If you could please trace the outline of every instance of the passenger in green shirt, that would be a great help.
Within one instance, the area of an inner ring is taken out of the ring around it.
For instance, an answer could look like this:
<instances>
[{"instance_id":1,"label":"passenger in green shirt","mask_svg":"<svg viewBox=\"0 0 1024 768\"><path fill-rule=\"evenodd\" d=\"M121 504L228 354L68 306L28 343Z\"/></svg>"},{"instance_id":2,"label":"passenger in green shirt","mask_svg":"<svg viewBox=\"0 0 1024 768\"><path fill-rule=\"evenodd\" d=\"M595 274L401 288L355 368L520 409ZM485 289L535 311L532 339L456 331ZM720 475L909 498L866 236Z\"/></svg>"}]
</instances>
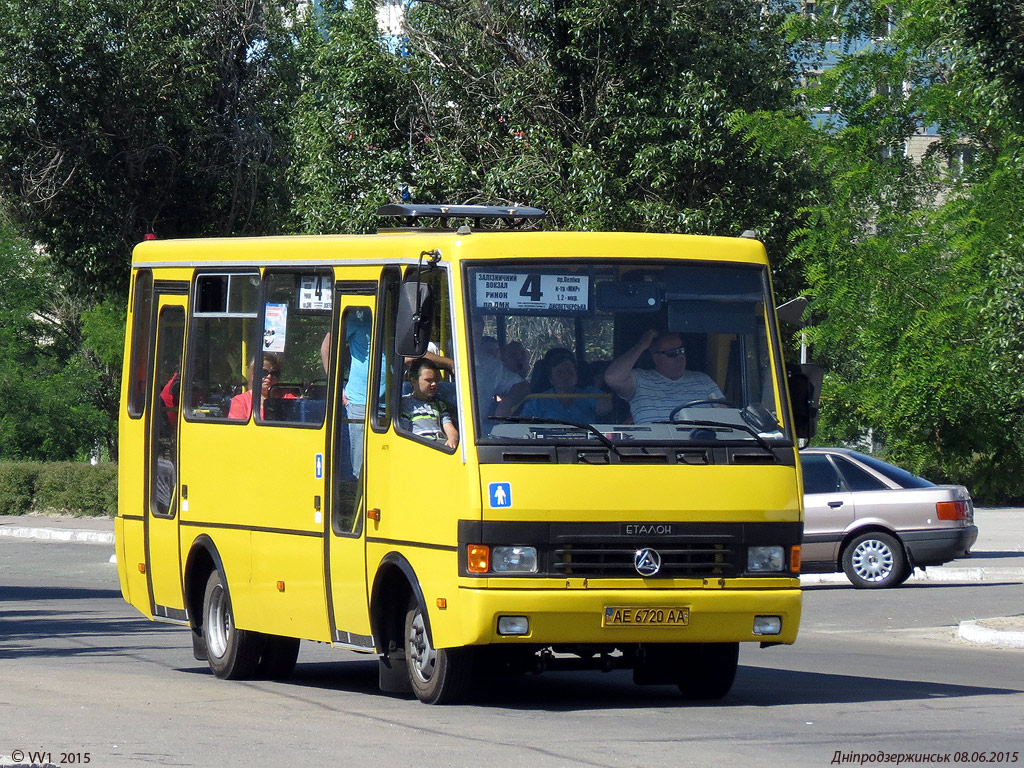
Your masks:
<instances>
[{"instance_id":1,"label":"passenger in green shirt","mask_svg":"<svg viewBox=\"0 0 1024 768\"><path fill-rule=\"evenodd\" d=\"M438 366L429 359L420 357L414 360L410 365L408 374L412 389L411 394L402 397L400 406L399 419L400 426L408 430L415 436L444 442L446 447L453 449L458 446L459 436L448 404L436 397L440 376Z\"/></svg>"}]
</instances>

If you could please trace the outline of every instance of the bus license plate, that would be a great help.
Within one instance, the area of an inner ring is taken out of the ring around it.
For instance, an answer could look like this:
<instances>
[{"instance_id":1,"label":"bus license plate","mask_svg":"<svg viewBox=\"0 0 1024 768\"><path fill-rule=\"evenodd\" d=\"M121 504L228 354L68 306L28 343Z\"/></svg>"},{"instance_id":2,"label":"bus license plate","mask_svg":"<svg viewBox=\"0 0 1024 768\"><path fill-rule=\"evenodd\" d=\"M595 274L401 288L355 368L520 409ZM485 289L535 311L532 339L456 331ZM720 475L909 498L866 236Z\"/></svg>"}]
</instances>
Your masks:
<instances>
[{"instance_id":1,"label":"bus license plate","mask_svg":"<svg viewBox=\"0 0 1024 768\"><path fill-rule=\"evenodd\" d=\"M603 627L635 627L642 626L675 627L687 626L689 619L689 608L677 606L633 607L610 606L604 608Z\"/></svg>"}]
</instances>

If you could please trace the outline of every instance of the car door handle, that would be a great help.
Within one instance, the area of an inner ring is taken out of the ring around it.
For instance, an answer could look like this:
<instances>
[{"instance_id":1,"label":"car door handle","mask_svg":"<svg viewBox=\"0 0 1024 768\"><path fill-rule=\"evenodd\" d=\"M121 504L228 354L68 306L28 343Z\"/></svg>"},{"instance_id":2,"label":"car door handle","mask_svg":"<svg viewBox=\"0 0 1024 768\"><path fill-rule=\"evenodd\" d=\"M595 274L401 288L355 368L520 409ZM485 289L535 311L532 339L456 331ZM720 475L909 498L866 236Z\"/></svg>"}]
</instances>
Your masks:
<instances>
[{"instance_id":1,"label":"car door handle","mask_svg":"<svg viewBox=\"0 0 1024 768\"><path fill-rule=\"evenodd\" d=\"M842 507L844 503L841 499L837 501L832 501L828 502L828 506L831 508L837 508Z\"/></svg>"}]
</instances>

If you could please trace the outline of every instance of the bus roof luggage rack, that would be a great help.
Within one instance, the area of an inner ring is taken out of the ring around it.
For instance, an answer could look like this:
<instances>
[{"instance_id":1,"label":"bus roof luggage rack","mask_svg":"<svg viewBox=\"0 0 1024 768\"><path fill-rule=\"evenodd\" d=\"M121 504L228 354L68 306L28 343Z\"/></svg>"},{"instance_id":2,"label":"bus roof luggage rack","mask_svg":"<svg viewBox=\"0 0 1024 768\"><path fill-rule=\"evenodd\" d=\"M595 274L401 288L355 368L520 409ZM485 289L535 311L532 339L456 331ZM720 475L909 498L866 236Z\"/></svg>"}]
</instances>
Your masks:
<instances>
[{"instance_id":1,"label":"bus roof luggage rack","mask_svg":"<svg viewBox=\"0 0 1024 768\"><path fill-rule=\"evenodd\" d=\"M437 228L447 230L454 227L460 230L464 227L475 229L485 228L526 229L539 222L546 216L546 211L537 208L521 206L447 205L441 204L387 204L377 209L377 215L399 219L401 223L399 228ZM421 225L421 219L436 220L437 224L432 227ZM456 224L450 224L450 220L455 220Z\"/></svg>"}]
</instances>

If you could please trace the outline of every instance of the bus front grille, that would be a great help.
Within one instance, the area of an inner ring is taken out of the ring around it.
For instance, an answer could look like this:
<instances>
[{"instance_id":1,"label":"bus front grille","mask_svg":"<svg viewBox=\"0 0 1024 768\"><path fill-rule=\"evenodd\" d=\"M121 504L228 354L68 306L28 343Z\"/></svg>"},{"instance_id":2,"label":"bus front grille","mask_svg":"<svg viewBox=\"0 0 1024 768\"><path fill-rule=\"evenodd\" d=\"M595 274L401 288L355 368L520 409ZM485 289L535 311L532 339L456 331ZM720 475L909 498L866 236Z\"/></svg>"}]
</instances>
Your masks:
<instances>
[{"instance_id":1,"label":"bus front grille","mask_svg":"<svg viewBox=\"0 0 1024 768\"><path fill-rule=\"evenodd\" d=\"M553 570L559 575L594 578L641 577L634 565L638 547L617 543L597 544L562 545L553 551ZM661 567L656 578L682 578L725 577L735 576L741 569L737 566L738 551L734 545L699 543L695 544L674 543L653 547L661 559Z\"/></svg>"}]
</instances>

